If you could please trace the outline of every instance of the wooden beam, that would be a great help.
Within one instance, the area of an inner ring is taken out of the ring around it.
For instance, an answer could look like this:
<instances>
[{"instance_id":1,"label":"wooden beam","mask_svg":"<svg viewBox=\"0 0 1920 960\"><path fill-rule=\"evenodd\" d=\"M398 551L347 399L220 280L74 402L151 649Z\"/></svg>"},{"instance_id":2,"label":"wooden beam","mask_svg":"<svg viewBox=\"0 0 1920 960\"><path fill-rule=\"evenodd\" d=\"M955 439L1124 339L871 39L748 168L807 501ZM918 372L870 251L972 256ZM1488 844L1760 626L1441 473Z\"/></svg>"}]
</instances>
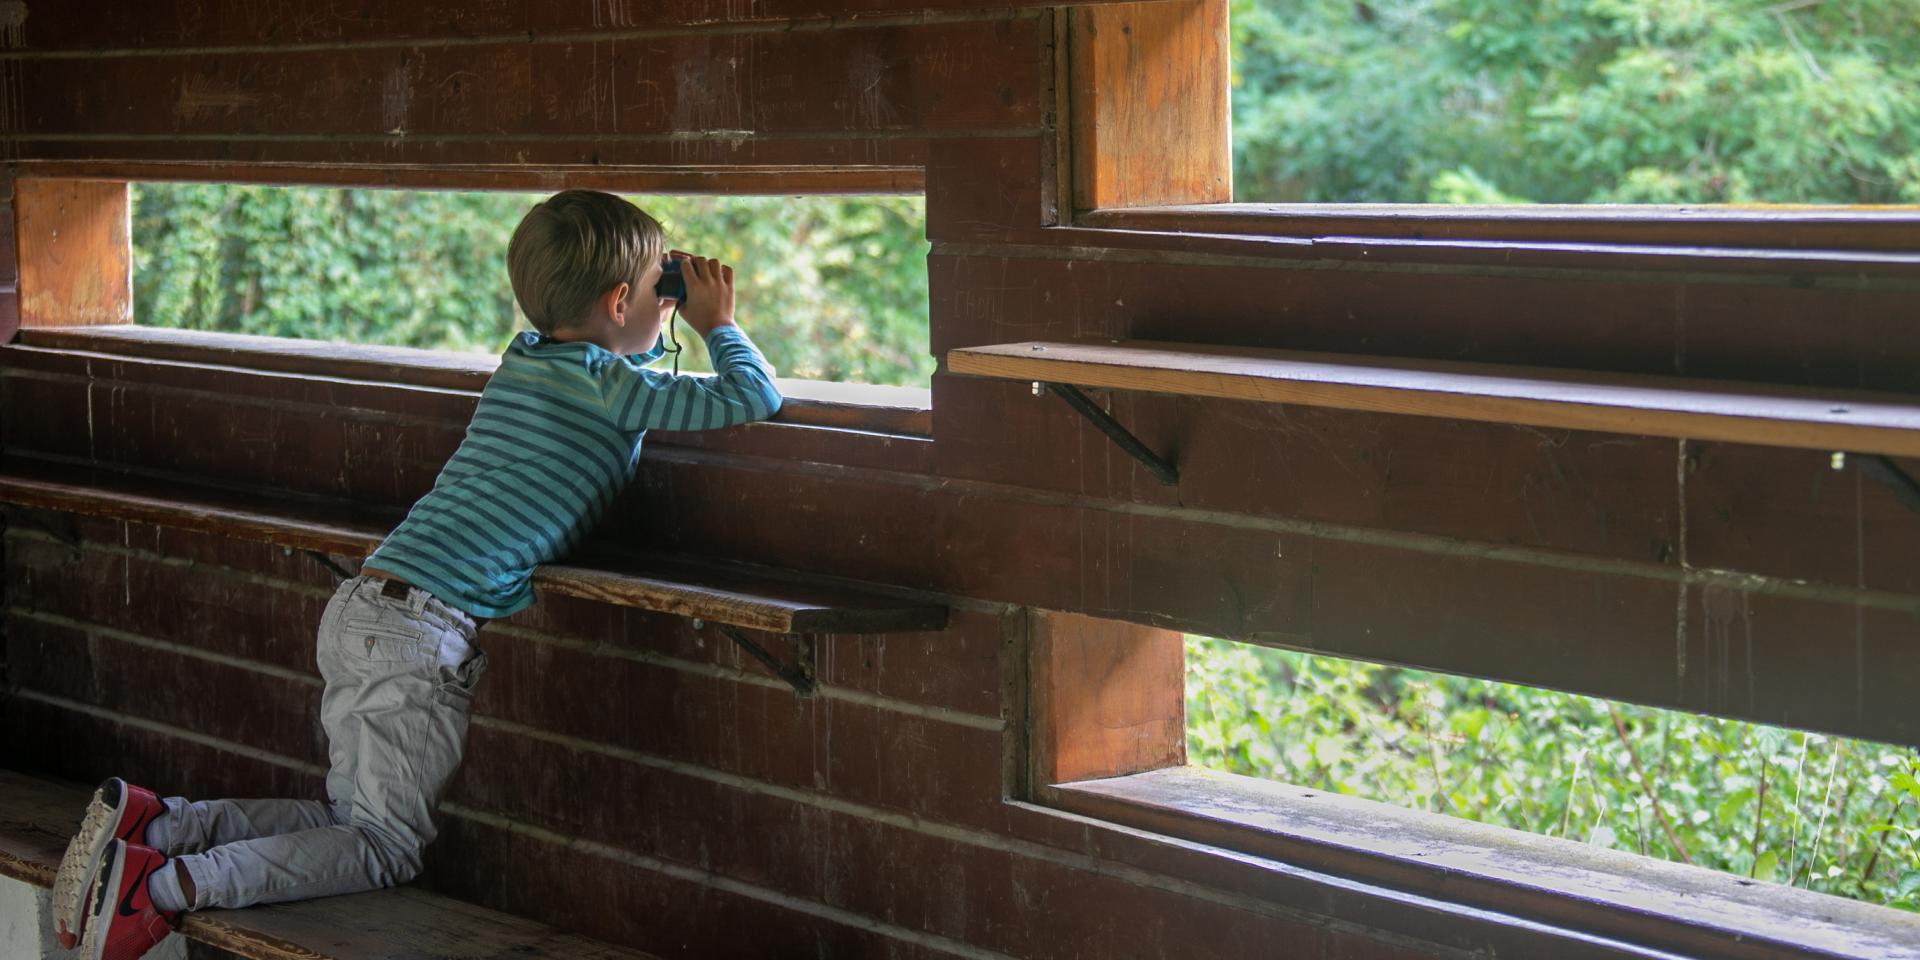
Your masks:
<instances>
[{"instance_id":1,"label":"wooden beam","mask_svg":"<svg viewBox=\"0 0 1920 960\"><path fill-rule=\"evenodd\" d=\"M20 336L20 346L318 376L480 392L500 362L495 355L379 345L329 343L323 341L129 325L27 330ZM777 378L784 401L772 424L835 428L923 437L931 435L931 394L923 388Z\"/></svg>"},{"instance_id":2,"label":"wooden beam","mask_svg":"<svg viewBox=\"0 0 1920 960\"><path fill-rule=\"evenodd\" d=\"M1797 388L1735 382L1499 365L1157 342L1092 340L1069 342L1032 342L955 349L948 354L950 371L1013 380L1068 383L1084 386L1547 427L1912 457L1920 455L1920 398L1896 394Z\"/></svg>"},{"instance_id":3,"label":"wooden beam","mask_svg":"<svg viewBox=\"0 0 1920 960\"><path fill-rule=\"evenodd\" d=\"M1231 138L1228 94L1230 41L1225 0L1162 1L1077 8L1069 13L1067 105L1069 121L1073 204L1076 211L1145 205L1224 202L1232 200Z\"/></svg>"},{"instance_id":4,"label":"wooden beam","mask_svg":"<svg viewBox=\"0 0 1920 960\"><path fill-rule=\"evenodd\" d=\"M128 194L126 183L67 180L16 180L17 245L22 328L124 323L132 318L131 251Z\"/></svg>"},{"instance_id":5,"label":"wooden beam","mask_svg":"<svg viewBox=\"0 0 1920 960\"><path fill-rule=\"evenodd\" d=\"M594 556L595 565L551 564L539 567L532 578L536 590L782 634L919 632L944 628L948 611L941 605L876 596L836 586L809 584L796 575L681 559L603 554ZM369 554L385 536L389 525L346 507L292 502L114 476L103 472L9 462L0 475L0 503L179 528L300 549L357 556Z\"/></svg>"}]
</instances>

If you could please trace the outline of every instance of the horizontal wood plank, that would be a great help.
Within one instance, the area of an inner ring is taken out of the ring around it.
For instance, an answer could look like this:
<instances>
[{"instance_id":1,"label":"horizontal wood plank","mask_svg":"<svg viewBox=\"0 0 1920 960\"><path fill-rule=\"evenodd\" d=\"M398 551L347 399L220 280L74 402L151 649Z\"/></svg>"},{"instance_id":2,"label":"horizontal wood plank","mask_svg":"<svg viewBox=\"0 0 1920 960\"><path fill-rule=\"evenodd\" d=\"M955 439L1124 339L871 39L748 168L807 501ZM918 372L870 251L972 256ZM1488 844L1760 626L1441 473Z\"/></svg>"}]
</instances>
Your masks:
<instances>
[{"instance_id":1,"label":"horizontal wood plank","mask_svg":"<svg viewBox=\"0 0 1920 960\"><path fill-rule=\"evenodd\" d=\"M680 559L624 556L598 558L605 566L544 565L533 574L534 589L776 633L867 633L937 630L946 623L946 608L934 604L893 600L835 587L809 585L780 574ZM10 461L0 468L0 503L182 528L295 548L350 555L366 555L383 539L389 526L340 506L283 501L117 477L100 472L49 468Z\"/></svg>"},{"instance_id":2,"label":"horizontal wood plank","mask_svg":"<svg viewBox=\"0 0 1920 960\"><path fill-rule=\"evenodd\" d=\"M560 932L548 926L407 886L349 896L324 898L262 910L212 910L188 914L179 931L190 939L251 960L425 960L455 956L477 960L560 958L584 960L648 960L653 955ZM82 786L0 769L0 875L50 888L58 861L92 791Z\"/></svg>"},{"instance_id":3,"label":"horizontal wood plank","mask_svg":"<svg viewBox=\"0 0 1920 960\"><path fill-rule=\"evenodd\" d=\"M1603 243L1871 251L1910 255L1920 244L1920 213L1882 208L1857 209L1839 206L1585 205L1468 206L1433 204L1282 204L1224 203L1172 205L1091 211L1075 219L1079 227L1180 233L1360 239L1523 241L1596 244Z\"/></svg>"},{"instance_id":4,"label":"horizontal wood plank","mask_svg":"<svg viewBox=\"0 0 1920 960\"><path fill-rule=\"evenodd\" d=\"M1721 381L1174 343L1087 340L1072 342L1030 342L954 349L947 364L956 373L1107 388L1560 428L1902 456L1920 456L1920 398L1855 391L1802 389Z\"/></svg>"},{"instance_id":5,"label":"horizontal wood plank","mask_svg":"<svg viewBox=\"0 0 1920 960\"><path fill-rule=\"evenodd\" d=\"M19 343L30 348L82 351L123 356L479 392L500 362L495 355L164 328L122 324L24 331ZM931 434L931 391L920 388L777 378L784 400L780 413L770 422L924 436Z\"/></svg>"}]
</instances>

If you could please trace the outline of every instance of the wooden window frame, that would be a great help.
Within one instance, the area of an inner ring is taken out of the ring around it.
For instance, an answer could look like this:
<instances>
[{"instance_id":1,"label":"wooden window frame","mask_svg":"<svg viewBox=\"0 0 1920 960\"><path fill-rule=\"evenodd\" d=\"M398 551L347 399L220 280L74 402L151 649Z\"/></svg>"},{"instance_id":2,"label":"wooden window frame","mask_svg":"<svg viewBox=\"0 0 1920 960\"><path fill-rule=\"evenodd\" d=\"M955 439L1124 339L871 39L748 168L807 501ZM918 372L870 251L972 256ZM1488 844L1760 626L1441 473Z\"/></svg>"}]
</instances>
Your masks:
<instances>
[{"instance_id":1,"label":"wooden window frame","mask_svg":"<svg viewBox=\"0 0 1920 960\"><path fill-rule=\"evenodd\" d=\"M1195 849L1242 862L1249 854L1322 881L1330 891L1357 892L1383 909L1415 901L1455 916L1463 927L1482 923L1480 940L1519 937L1541 950L1543 944L1607 945L1595 953L1611 956L1737 956L1745 958L1909 956L1920 939L1920 915L1691 866L1366 799L1189 766L1185 750L1185 635L1175 631L1075 614L1032 611L1027 628L1026 746L1021 799L1056 810L1184 841Z\"/></svg>"},{"instance_id":2,"label":"wooden window frame","mask_svg":"<svg viewBox=\"0 0 1920 960\"><path fill-rule=\"evenodd\" d=\"M198 164L22 162L15 178L15 245L19 266L20 338L31 345L72 350L113 352L303 375L340 376L375 382L479 391L497 364L497 356L409 348L348 344L138 326L133 310L129 181L184 181L423 189L554 190L580 186L627 192L706 193L776 192L814 194L911 193L924 188L924 174L917 169L835 170L654 170L643 176L618 172L481 169L440 170L406 167L367 169L207 166ZM931 390L800 379L777 380L786 399L780 414L761 428L828 428L921 439L932 437ZM0 341L14 339L13 331L0 329Z\"/></svg>"},{"instance_id":3,"label":"wooden window frame","mask_svg":"<svg viewBox=\"0 0 1920 960\"><path fill-rule=\"evenodd\" d=\"M1278 258L1497 267L1752 271L1906 278L1920 276L1920 207L1621 205L1254 204L1233 202L1227 0L1156 0L1149 2L1069 8L1056 23L1056 43L1062 50L1055 84L1062 134L1055 138L1055 195L1064 199L1056 225L1118 242L1130 235L1180 235L1187 249Z\"/></svg>"}]
</instances>

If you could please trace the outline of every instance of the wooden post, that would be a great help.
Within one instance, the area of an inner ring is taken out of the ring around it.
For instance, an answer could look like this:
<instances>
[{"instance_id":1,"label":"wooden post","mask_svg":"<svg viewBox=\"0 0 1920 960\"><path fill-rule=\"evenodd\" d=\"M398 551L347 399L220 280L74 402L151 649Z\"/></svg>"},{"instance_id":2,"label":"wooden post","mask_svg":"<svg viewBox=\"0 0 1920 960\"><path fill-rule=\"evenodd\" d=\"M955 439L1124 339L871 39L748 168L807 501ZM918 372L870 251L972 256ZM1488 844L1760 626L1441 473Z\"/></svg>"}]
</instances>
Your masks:
<instances>
[{"instance_id":1,"label":"wooden post","mask_svg":"<svg viewBox=\"0 0 1920 960\"><path fill-rule=\"evenodd\" d=\"M131 261L128 184L121 182L45 179L22 179L15 181L16 247L19 264L20 327L52 327L130 323L132 319Z\"/></svg>"},{"instance_id":2,"label":"wooden post","mask_svg":"<svg viewBox=\"0 0 1920 960\"><path fill-rule=\"evenodd\" d=\"M1033 783L1040 789L1059 783L1136 773L1185 764L1184 636L1177 632L1073 614L1037 611L1032 614L1030 651L1032 764Z\"/></svg>"},{"instance_id":3,"label":"wooden post","mask_svg":"<svg viewBox=\"0 0 1920 960\"><path fill-rule=\"evenodd\" d=\"M1147 205L1226 202L1232 199L1229 38L1226 0L1160 1L1073 8L1066 55L1069 59L1067 91L1074 211Z\"/></svg>"}]
</instances>

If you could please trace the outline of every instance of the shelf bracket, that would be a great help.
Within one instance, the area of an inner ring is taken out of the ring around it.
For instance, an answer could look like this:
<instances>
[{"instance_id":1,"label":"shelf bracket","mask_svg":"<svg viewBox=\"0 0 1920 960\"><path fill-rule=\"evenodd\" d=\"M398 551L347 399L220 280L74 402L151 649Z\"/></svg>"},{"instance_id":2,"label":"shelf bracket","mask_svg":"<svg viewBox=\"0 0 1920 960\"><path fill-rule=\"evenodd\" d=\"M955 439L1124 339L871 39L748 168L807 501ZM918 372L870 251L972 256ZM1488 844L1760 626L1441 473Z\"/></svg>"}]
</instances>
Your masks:
<instances>
[{"instance_id":1,"label":"shelf bracket","mask_svg":"<svg viewBox=\"0 0 1920 960\"><path fill-rule=\"evenodd\" d=\"M782 662L770 652L750 639L736 627L726 624L715 624L719 631L733 641L792 687L798 697L805 699L813 697L817 691L815 642L810 635L793 635L796 646L796 663L789 665ZM696 629L701 621L695 620Z\"/></svg>"},{"instance_id":2,"label":"shelf bracket","mask_svg":"<svg viewBox=\"0 0 1920 960\"><path fill-rule=\"evenodd\" d=\"M1128 454L1147 468L1162 484L1171 486L1178 484L1178 472L1175 465L1151 451L1123 426L1076 387L1068 384L1035 382L1034 389L1037 396L1043 388L1059 396L1078 412L1089 420Z\"/></svg>"},{"instance_id":3,"label":"shelf bracket","mask_svg":"<svg viewBox=\"0 0 1920 960\"><path fill-rule=\"evenodd\" d=\"M1920 483L1901 469L1892 459L1883 455L1849 454L1858 458L1866 474L1889 488L1897 500L1914 512L1920 513Z\"/></svg>"}]
</instances>

